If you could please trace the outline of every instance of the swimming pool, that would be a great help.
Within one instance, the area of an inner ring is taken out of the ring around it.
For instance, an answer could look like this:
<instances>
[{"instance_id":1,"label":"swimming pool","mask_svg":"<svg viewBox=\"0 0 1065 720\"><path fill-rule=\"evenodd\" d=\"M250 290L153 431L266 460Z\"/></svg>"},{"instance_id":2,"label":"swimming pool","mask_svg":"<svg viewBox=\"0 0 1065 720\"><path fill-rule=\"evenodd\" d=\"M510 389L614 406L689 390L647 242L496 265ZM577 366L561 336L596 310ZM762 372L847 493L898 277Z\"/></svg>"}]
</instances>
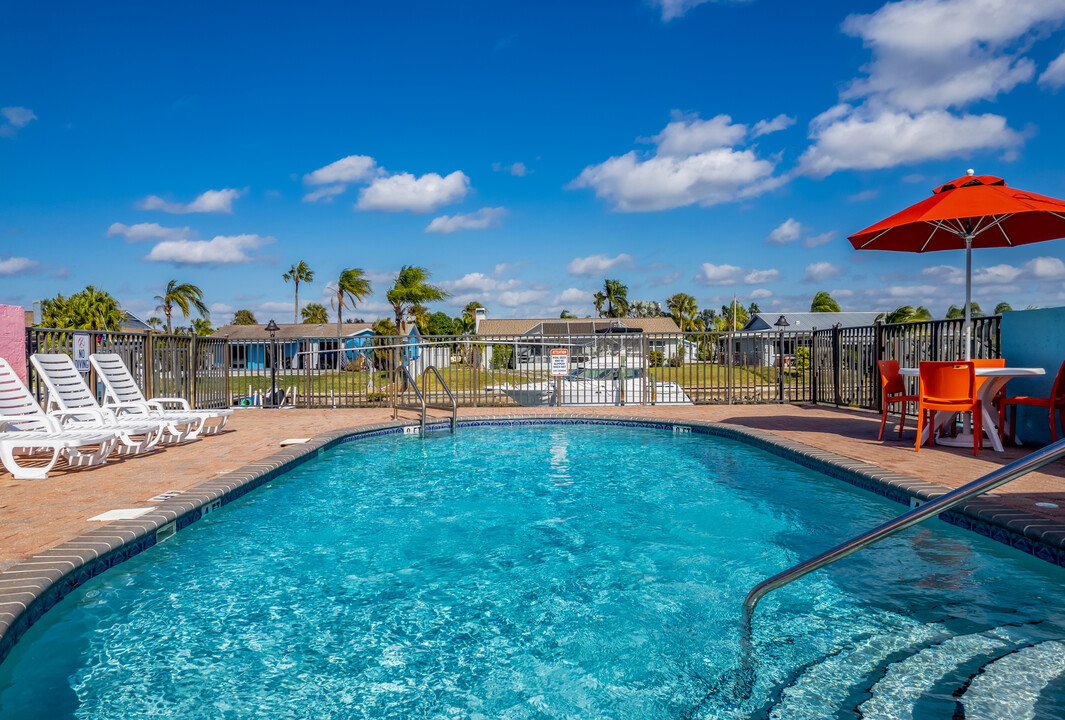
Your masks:
<instances>
[{"instance_id":1,"label":"swimming pool","mask_svg":"<svg viewBox=\"0 0 1065 720\"><path fill-rule=\"evenodd\" d=\"M900 512L900 506L737 441L693 434L614 426L469 427L454 435L389 436L340 446L79 588L29 630L0 668L0 718L283 717L659 718L827 717L826 709L871 717L951 717L960 702L969 717L995 717L995 703L1010 702L1010 717L1061 717L1062 679L1054 672L1063 623L1062 570L938 521L915 528L766 597L759 607L753 635L757 674L749 695L738 685L740 605L755 582Z\"/></svg>"}]
</instances>

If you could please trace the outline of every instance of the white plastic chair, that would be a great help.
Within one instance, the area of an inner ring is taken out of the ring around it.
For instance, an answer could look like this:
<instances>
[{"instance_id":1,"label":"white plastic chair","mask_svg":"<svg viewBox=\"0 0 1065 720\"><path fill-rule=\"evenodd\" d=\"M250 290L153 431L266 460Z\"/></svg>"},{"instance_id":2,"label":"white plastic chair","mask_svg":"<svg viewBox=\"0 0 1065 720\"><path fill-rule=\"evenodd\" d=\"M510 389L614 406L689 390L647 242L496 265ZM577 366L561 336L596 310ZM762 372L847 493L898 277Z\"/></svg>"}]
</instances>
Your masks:
<instances>
[{"instance_id":1,"label":"white plastic chair","mask_svg":"<svg viewBox=\"0 0 1065 720\"><path fill-rule=\"evenodd\" d=\"M120 454L136 455L153 450L167 430L167 422L154 419L121 419L113 410L101 408L92 392L76 369L70 356L63 354L33 354L31 362L48 390L48 410L50 414L58 417L65 427L80 426L112 429L119 433L120 444L117 449Z\"/></svg>"},{"instance_id":2,"label":"white plastic chair","mask_svg":"<svg viewBox=\"0 0 1065 720\"><path fill-rule=\"evenodd\" d=\"M63 428L57 419L45 413L5 359L0 358L0 462L17 479L44 479L62 456L70 465L83 467L103 465L118 440L118 433L104 428ZM19 463L16 457L40 455L46 452L52 453L44 465L25 466ZM96 446L90 452L82 449L90 446Z\"/></svg>"},{"instance_id":3,"label":"white plastic chair","mask_svg":"<svg viewBox=\"0 0 1065 720\"><path fill-rule=\"evenodd\" d=\"M104 406L124 409L147 408L164 416L171 414L196 417L201 421L196 433L206 435L216 435L226 424L233 410L229 409L214 409L210 410L192 409L187 399L165 397L146 400L129 370L119 355L111 353L96 353L89 358L105 388ZM221 420L216 424L207 424L207 420ZM168 409L167 405L176 405L178 409Z\"/></svg>"},{"instance_id":4,"label":"white plastic chair","mask_svg":"<svg viewBox=\"0 0 1065 720\"><path fill-rule=\"evenodd\" d=\"M163 434L162 442L179 442L196 439L202 429L207 418L203 415L192 411L170 410L157 401L146 401L122 360L117 354L98 353L90 356L90 363L96 371L97 379L103 383L105 389L103 407L114 411L119 419L150 419L167 423L167 432Z\"/></svg>"}]
</instances>

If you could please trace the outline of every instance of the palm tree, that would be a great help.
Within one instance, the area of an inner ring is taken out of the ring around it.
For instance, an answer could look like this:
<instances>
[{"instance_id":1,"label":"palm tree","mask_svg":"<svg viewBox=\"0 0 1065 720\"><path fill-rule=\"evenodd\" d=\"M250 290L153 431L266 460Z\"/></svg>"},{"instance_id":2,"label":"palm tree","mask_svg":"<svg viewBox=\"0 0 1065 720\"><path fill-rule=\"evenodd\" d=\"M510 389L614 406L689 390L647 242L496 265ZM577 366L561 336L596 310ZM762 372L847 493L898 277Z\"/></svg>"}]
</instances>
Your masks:
<instances>
[{"instance_id":1,"label":"palm tree","mask_svg":"<svg viewBox=\"0 0 1065 720\"><path fill-rule=\"evenodd\" d=\"M685 293L677 293L667 298L666 305L671 312L673 318L682 332L695 330L695 322L698 312L696 299L690 295Z\"/></svg>"},{"instance_id":2,"label":"palm tree","mask_svg":"<svg viewBox=\"0 0 1065 720\"><path fill-rule=\"evenodd\" d=\"M403 321L405 315L409 313L414 306L446 299L452 295L443 288L428 283L430 272L422 267L405 265L399 271L392 287L386 294L386 300L391 304L394 311L397 335L402 336L404 332ZM400 349L397 344L394 354L394 367L398 368L400 364Z\"/></svg>"},{"instance_id":3,"label":"palm tree","mask_svg":"<svg viewBox=\"0 0 1065 720\"><path fill-rule=\"evenodd\" d=\"M1013 310L1012 306L1007 302L1004 301L997 304L994 310L994 314L998 315L1002 314L1006 312L1012 312Z\"/></svg>"},{"instance_id":4,"label":"palm tree","mask_svg":"<svg viewBox=\"0 0 1065 720\"><path fill-rule=\"evenodd\" d=\"M342 313L345 308L356 309L356 302L361 302L372 293L370 282L365 276L365 270L355 267L343 269L335 285L329 288L333 294L330 300L331 306L337 313L337 331L338 349L341 345L342 327L343 322Z\"/></svg>"},{"instance_id":5,"label":"palm tree","mask_svg":"<svg viewBox=\"0 0 1065 720\"><path fill-rule=\"evenodd\" d=\"M166 318L167 334L171 333L172 327L172 313L175 305L181 310L184 317L189 318L193 308L203 318L208 319L210 314L208 309L202 300L203 293L199 287L188 283L178 284L176 280L170 280L164 293L154 297L155 301L160 304L156 307L156 312L162 311Z\"/></svg>"},{"instance_id":6,"label":"palm tree","mask_svg":"<svg viewBox=\"0 0 1065 720\"><path fill-rule=\"evenodd\" d=\"M314 277L314 271L310 269L305 262L301 260L296 264L290 267L290 271L283 273L283 277L286 282L292 281L295 285L295 299L294 324L299 322L298 288L300 282L312 282Z\"/></svg>"},{"instance_id":7,"label":"palm tree","mask_svg":"<svg viewBox=\"0 0 1065 720\"><path fill-rule=\"evenodd\" d=\"M304 324L323 324L328 322L328 311L321 303L310 303L302 309L301 314Z\"/></svg>"},{"instance_id":8,"label":"palm tree","mask_svg":"<svg viewBox=\"0 0 1065 720\"><path fill-rule=\"evenodd\" d=\"M475 300L471 300L470 302L466 303L466 307L462 308L462 332L467 333L471 333L477 329L477 309L485 306Z\"/></svg>"},{"instance_id":9,"label":"palm tree","mask_svg":"<svg viewBox=\"0 0 1065 720\"><path fill-rule=\"evenodd\" d=\"M213 334L214 330L209 320L202 318L193 319L191 329L193 334L200 336L208 336Z\"/></svg>"},{"instance_id":10,"label":"palm tree","mask_svg":"<svg viewBox=\"0 0 1065 720\"><path fill-rule=\"evenodd\" d=\"M416 304L410 307L409 313L422 336L428 334L428 329L430 314L427 308L421 304Z\"/></svg>"},{"instance_id":11,"label":"palm tree","mask_svg":"<svg viewBox=\"0 0 1065 720\"><path fill-rule=\"evenodd\" d=\"M841 312L840 305L830 295L827 291L819 291L814 297L811 306L810 312Z\"/></svg>"},{"instance_id":12,"label":"palm tree","mask_svg":"<svg viewBox=\"0 0 1065 720\"><path fill-rule=\"evenodd\" d=\"M904 305L899 307L885 315L878 316L878 320L883 319L884 323L892 324L916 322L928 321L933 319L931 314L927 309L922 306L915 307L908 305Z\"/></svg>"},{"instance_id":13,"label":"palm tree","mask_svg":"<svg viewBox=\"0 0 1065 720\"><path fill-rule=\"evenodd\" d=\"M946 314L945 319L959 319L964 318L964 309L951 304ZM982 317L984 314L977 302L974 301L970 303L970 317Z\"/></svg>"},{"instance_id":14,"label":"palm tree","mask_svg":"<svg viewBox=\"0 0 1065 720\"><path fill-rule=\"evenodd\" d=\"M576 319L576 316L572 313L565 309L563 309L558 317L561 319Z\"/></svg>"},{"instance_id":15,"label":"palm tree","mask_svg":"<svg viewBox=\"0 0 1065 720\"><path fill-rule=\"evenodd\" d=\"M253 325L258 324L254 315L250 310L244 309L240 309L235 312L232 324L235 325Z\"/></svg>"},{"instance_id":16,"label":"palm tree","mask_svg":"<svg viewBox=\"0 0 1065 720\"><path fill-rule=\"evenodd\" d=\"M593 299L593 303L597 313L597 317L603 317L603 307L606 302L606 295L601 291L594 293Z\"/></svg>"},{"instance_id":17,"label":"palm tree","mask_svg":"<svg viewBox=\"0 0 1065 720\"><path fill-rule=\"evenodd\" d=\"M624 317L628 314L628 303L627 296L628 288L618 280L605 279L604 284L604 289L603 291L608 307L607 315L613 318Z\"/></svg>"},{"instance_id":18,"label":"palm tree","mask_svg":"<svg viewBox=\"0 0 1065 720\"><path fill-rule=\"evenodd\" d=\"M91 285L68 298L60 294L53 298L42 301L42 325L46 327L79 329L80 330L119 330L124 322L125 317L116 299L108 293Z\"/></svg>"},{"instance_id":19,"label":"palm tree","mask_svg":"<svg viewBox=\"0 0 1065 720\"><path fill-rule=\"evenodd\" d=\"M163 322L158 316L153 316L148 319L147 323L149 327L155 330L159 330L163 326Z\"/></svg>"}]
</instances>

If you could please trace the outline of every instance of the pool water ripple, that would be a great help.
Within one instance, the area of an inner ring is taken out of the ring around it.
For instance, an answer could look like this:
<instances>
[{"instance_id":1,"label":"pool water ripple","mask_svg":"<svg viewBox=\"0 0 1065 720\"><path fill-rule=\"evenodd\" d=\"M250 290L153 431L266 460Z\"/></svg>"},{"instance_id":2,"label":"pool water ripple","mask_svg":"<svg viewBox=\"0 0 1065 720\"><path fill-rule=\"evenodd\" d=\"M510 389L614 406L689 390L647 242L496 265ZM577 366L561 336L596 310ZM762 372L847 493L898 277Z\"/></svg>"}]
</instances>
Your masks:
<instances>
[{"instance_id":1,"label":"pool water ripple","mask_svg":"<svg viewBox=\"0 0 1065 720\"><path fill-rule=\"evenodd\" d=\"M914 529L766 598L755 621L758 679L749 699L731 694L738 665L739 609L746 590L766 576L897 513L899 506L735 441L632 427L552 427L462 429L457 435L393 436L342 445L86 584L30 630L0 669L0 719L235 718L744 718L761 708L804 668L880 636L929 633L922 626L940 616L987 624L1061 613L1060 570L942 523ZM801 685L796 702L820 695Z\"/></svg>"}]
</instances>

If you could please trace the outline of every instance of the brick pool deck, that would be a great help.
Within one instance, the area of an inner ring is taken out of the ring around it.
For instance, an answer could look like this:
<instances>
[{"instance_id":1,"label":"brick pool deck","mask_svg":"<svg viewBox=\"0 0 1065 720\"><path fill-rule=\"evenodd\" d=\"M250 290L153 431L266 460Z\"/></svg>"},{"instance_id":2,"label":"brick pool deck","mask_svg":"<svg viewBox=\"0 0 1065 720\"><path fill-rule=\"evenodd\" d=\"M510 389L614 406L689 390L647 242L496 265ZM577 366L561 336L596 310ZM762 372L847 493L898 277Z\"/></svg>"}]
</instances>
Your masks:
<instances>
[{"instance_id":1,"label":"brick pool deck","mask_svg":"<svg viewBox=\"0 0 1065 720\"><path fill-rule=\"evenodd\" d=\"M15 480L10 474L0 471L0 570L105 525L88 519L112 509L152 507L150 499L168 491L183 491L277 452L282 439L309 437L325 432L391 421L390 409L331 410L290 410L237 410L224 433L180 446L171 446L147 456L111 459L105 467L84 469L61 467L45 480ZM915 432L911 424L900 441L890 429L883 443L876 440L880 417L869 412L812 406L743 405L729 406L567 408L566 414L654 418L666 420L695 420L733 424L763 431L939 485L957 487L1030 452L1032 448L1008 447L1004 455L985 449L977 459L967 449L936 447L914 452ZM1065 526L1065 462L1059 461L995 491L992 500L1002 505L1048 518ZM504 414L516 416L558 413L557 409L488 408L459 410L462 418ZM1063 507L1056 509L1038 508L1036 502L1051 502ZM414 419L414 413L406 412L400 418Z\"/></svg>"}]
</instances>

